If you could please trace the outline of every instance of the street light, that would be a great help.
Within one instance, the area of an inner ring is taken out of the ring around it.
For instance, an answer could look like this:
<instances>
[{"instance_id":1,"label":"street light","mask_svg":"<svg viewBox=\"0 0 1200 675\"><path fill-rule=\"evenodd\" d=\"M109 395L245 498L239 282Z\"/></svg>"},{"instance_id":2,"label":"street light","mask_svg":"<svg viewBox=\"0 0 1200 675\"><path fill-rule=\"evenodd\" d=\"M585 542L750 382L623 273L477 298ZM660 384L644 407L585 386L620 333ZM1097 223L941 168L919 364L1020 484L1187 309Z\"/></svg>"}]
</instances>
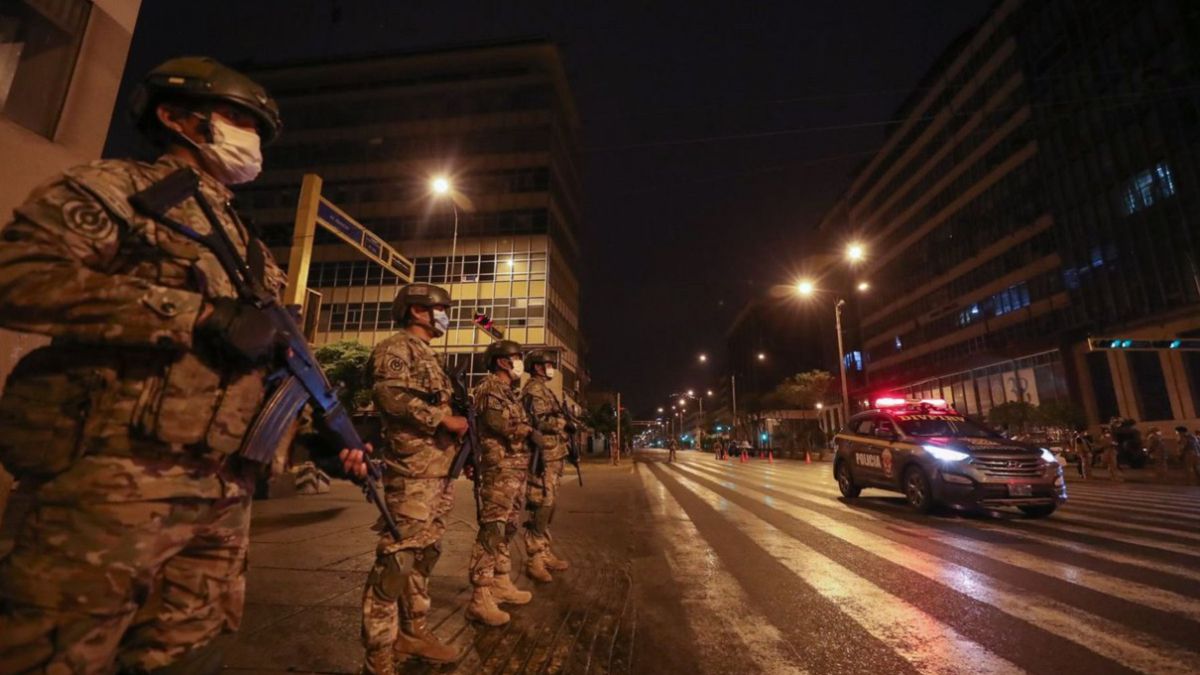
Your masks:
<instances>
[{"instance_id":1,"label":"street light","mask_svg":"<svg viewBox=\"0 0 1200 675\"><path fill-rule=\"evenodd\" d=\"M690 397L694 397L694 390L692 389L688 389L687 391L687 395Z\"/></svg>"},{"instance_id":2,"label":"street light","mask_svg":"<svg viewBox=\"0 0 1200 675\"><path fill-rule=\"evenodd\" d=\"M865 281L860 281L857 286L857 290L860 292L867 292L870 288L870 284Z\"/></svg>"},{"instance_id":3,"label":"street light","mask_svg":"<svg viewBox=\"0 0 1200 675\"><path fill-rule=\"evenodd\" d=\"M866 253L865 248L860 242L851 242L846 249L846 259L851 263L858 263L865 259Z\"/></svg>"},{"instance_id":4,"label":"street light","mask_svg":"<svg viewBox=\"0 0 1200 675\"><path fill-rule=\"evenodd\" d=\"M815 285L810 279L803 279L796 283L796 290L798 294L805 297L810 296L815 292Z\"/></svg>"},{"instance_id":5,"label":"street light","mask_svg":"<svg viewBox=\"0 0 1200 675\"><path fill-rule=\"evenodd\" d=\"M842 323L842 312L846 303L843 298L837 297L834 304L835 312L835 326L837 334L838 356L841 391L842 397L841 404L842 424L849 416L848 385L846 371ZM817 289L810 284L808 293L801 288L806 283L803 281L797 284L797 293L804 297L811 297ZM863 293L870 288L866 281L858 283L858 290Z\"/></svg>"},{"instance_id":6,"label":"street light","mask_svg":"<svg viewBox=\"0 0 1200 675\"><path fill-rule=\"evenodd\" d=\"M707 355L703 353L701 353L698 357L699 362L704 363L706 363L708 359Z\"/></svg>"},{"instance_id":7,"label":"street light","mask_svg":"<svg viewBox=\"0 0 1200 675\"><path fill-rule=\"evenodd\" d=\"M766 354L760 351L757 355L757 360L760 361L765 361L766 357Z\"/></svg>"},{"instance_id":8,"label":"street light","mask_svg":"<svg viewBox=\"0 0 1200 675\"><path fill-rule=\"evenodd\" d=\"M452 298L454 291L454 276L459 220L457 206L451 193L453 186L449 179L443 175L432 177L430 188L435 197L448 197L452 207L453 219L452 246L448 269L450 284L449 290ZM444 346L444 354L448 354L451 335L447 334ZM474 333L472 333L472 344L474 344ZM448 310L453 311L455 307L451 306Z\"/></svg>"}]
</instances>

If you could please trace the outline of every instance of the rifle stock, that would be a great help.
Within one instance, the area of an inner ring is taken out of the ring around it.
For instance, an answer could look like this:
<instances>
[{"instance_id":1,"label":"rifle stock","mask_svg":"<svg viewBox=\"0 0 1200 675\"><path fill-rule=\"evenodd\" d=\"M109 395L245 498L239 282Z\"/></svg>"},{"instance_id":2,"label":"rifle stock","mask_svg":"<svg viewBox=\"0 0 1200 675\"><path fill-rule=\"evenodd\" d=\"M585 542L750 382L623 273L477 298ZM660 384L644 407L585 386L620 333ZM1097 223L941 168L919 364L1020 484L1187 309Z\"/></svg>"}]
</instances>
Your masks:
<instances>
[{"instance_id":1,"label":"rifle stock","mask_svg":"<svg viewBox=\"0 0 1200 675\"><path fill-rule=\"evenodd\" d=\"M478 490L480 478L479 473L481 448L477 434L476 413L471 401L467 387L465 370L467 363L464 361L459 363L453 371L449 373L452 386L451 408L454 414L466 417L468 424L466 433L450 469L449 478L454 481L461 475L466 467L471 466L471 478L474 484L474 492L478 515L482 509L481 498Z\"/></svg>"}]
</instances>

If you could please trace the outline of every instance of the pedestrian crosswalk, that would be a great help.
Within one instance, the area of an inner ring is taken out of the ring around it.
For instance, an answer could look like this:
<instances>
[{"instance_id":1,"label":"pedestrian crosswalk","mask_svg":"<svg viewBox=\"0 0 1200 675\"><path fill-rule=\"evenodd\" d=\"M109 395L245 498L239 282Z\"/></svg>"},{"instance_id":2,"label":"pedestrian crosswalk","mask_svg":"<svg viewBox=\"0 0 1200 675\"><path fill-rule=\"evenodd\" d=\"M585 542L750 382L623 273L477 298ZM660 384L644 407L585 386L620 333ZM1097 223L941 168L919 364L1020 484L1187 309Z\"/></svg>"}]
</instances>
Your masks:
<instances>
[{"instance_id":1,"label":"pedestrian crosswalk","mask_svg":"<svg viewBox=\"0 0 1200 675\"><path fill-rule=\"evenodd\" d=\"M1069 483L1070 502L1049 519L1031 520L1018 516L917 516L895 494L867 490L858 501L842 501L827 465L717 463L709 456L683 455L677 463L643 462L637 467L660 540L665 541L693 632L703 636L737 616L724 659L700 659L729 673L729 660L740 653L745 672L912 672L937 673L1090 672L1198 673L1200 663L1200 488ZM795 623L817 618L819 630L795 631ZM764 592L762 577L770 578L771 590Z\"/></svg>"}]
</instances>

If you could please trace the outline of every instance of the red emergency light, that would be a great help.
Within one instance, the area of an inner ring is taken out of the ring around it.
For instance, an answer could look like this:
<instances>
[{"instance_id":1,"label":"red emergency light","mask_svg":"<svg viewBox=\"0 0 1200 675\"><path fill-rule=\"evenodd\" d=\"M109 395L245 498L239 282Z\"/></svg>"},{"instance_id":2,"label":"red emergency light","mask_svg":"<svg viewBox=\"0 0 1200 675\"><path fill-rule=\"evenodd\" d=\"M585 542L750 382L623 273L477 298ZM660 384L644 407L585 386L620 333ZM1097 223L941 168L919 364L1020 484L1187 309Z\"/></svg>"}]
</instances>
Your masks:
<instances>
[{"instance_id":1,"label":"red emergency light","mask_svg":"<svg viewBox=\"0 0 1200 675\"><path fill-rule=\"evenodd\" d=\"M883 397L876 399L875 404L876 408L900 407L906 405L907 401L903 398L887 397Z\"/></svg>"}]
</instances>

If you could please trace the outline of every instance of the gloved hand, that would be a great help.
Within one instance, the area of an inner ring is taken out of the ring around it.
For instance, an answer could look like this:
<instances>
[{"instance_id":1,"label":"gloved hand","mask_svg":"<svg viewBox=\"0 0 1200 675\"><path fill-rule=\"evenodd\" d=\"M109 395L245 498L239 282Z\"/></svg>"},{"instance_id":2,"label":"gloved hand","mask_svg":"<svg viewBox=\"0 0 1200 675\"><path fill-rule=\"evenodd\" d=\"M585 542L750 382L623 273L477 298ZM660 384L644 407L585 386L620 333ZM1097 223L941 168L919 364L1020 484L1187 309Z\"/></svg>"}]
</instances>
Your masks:
<instances>
[{"instance_id":1,"label":"gloved hand","mask_svg":"<svg viewBox=\"0 0 1200 675\"><path fill-rule=\"evenodd\" d=\"M210 301L211 312L199 322L196 328L197 335L215 345L224 353L237 359L257 364L271 356L278 343L278 331L265 311L231 298L216 298Z\"/></svg>"}]
</instances>

